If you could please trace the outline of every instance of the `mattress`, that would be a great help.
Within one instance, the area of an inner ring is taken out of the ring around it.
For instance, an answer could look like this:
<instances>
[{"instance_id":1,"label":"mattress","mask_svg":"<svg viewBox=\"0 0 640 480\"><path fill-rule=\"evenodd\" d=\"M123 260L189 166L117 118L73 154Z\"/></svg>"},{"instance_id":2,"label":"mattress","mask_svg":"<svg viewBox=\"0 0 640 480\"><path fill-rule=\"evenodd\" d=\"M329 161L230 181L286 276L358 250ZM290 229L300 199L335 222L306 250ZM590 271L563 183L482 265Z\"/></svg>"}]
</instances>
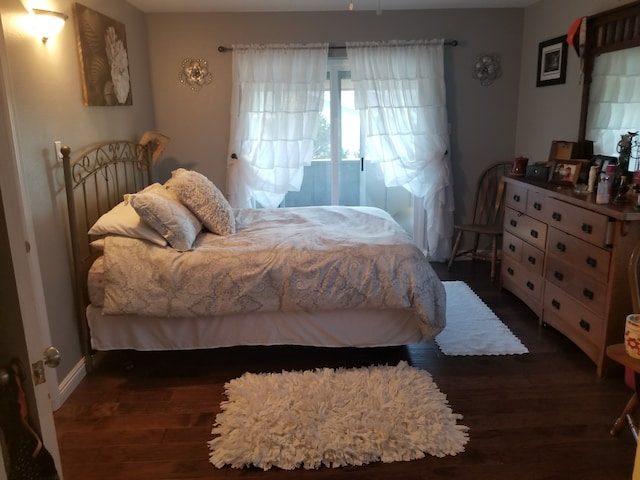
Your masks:
<instances>
[{"instance_id":1,"label":"mattress","mask_svg":"<svg viewBox=\"0 0 640 480\"><path fill-rule=\"evenodd\" d=\"M306 312L259 312L211 317L190 317L186 318L152 317L129 315L103 315L101 306L104 298L104 260L101 255L93 263L88 276L88 291L91 304L87 308L87 319L91 333L92 348L99 351L127 349L143 351L204 349L226 347L238 345L297 345L335 347L372 347L413 344L422 341L422 336L416 314L408 310L361 310Z\"/></svg>"}]
</instances>

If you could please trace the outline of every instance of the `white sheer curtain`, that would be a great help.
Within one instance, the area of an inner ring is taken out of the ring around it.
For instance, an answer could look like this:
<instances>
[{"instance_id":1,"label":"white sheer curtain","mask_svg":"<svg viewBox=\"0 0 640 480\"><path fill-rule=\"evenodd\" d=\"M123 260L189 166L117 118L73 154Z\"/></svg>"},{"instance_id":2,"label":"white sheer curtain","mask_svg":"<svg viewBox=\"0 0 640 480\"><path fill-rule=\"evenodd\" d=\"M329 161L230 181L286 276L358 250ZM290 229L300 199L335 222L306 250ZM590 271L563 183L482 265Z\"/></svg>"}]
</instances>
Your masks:
<instances>
[{"instance_id":1,"label":"white sheer curtain","mask_svg":"<svg viewBox=\"0 0 640 480\"><path fill-rule=\"evenodd\" d=\"M611 52L599 56L595 62L590 89L590 102L588 108L588 116L586 134L587 139L594 141L594 153L612 156L617 156L617 145L621 139L621 135L640 130L640 46L630 49ZM633 159L628 168L634 170L640 167Z\"/></svg>"},{"instance_id":2,"label":"white sheer curtain","mask_svg":"<svg viewBox=\"0 0 640 480\"><path fill-rule=\"evenodd\" d=\"M233 83L231 117L230 159L228 169L229 201L233 207L253 207L257 202L266 207L277 207L288 191L299 191L302 182L304 166L311 163L315 135L319 125L324 93L323 85L327 70L328 44L308 45L279 45L253 46L233 45Z\"/></svg>"},{"instance_id":3,"label":"white sheer curtain","mask_svg":"<svg viewBox=\"0 0 640 480\"><path fill-rule=\"evenodd\" d=\"M449 142L443 58L444 40L415 42L347 43L347 54L350 60L355 94L356 108L360 111L362 128L365 136L365 159L379 164L387 187L402 186L421 200L424 208L424 233L421 245L431 260L442 261L450 256L453 231L453 199L451 167L448 154Z\"/></svg>"}]
</instances>

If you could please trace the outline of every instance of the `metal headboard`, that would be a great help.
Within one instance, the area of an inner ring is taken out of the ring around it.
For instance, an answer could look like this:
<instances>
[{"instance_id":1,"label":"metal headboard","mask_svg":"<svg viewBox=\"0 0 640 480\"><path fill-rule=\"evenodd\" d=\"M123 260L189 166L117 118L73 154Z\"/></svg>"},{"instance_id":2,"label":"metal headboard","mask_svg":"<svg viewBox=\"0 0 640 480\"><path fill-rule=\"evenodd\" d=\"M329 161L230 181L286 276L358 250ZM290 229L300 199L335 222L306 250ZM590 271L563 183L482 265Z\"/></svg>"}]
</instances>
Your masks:
<instances>
[{"instance_id":1,"label":"metal headboard","mask_svg":"<svg viewBox=\"0 0 640 480\"><path fill-rule=\"evenodd\" d=\"M96 238L89 235L88 231L98 218L123 200L124 194L136 192L152 183L150 152L148 146L126 141L114 141L95 146L85 151L72 160L70 147L64 145L61 150L62 154L69 224L73 281L74 300L81 338L83 353L88 371L92 370L92 357L93 353L90 342L90 334L86 318L86 308L89 302L86 280L89 268L99 253L90 247L90 242Z\"/></svg>"}]
</instances>

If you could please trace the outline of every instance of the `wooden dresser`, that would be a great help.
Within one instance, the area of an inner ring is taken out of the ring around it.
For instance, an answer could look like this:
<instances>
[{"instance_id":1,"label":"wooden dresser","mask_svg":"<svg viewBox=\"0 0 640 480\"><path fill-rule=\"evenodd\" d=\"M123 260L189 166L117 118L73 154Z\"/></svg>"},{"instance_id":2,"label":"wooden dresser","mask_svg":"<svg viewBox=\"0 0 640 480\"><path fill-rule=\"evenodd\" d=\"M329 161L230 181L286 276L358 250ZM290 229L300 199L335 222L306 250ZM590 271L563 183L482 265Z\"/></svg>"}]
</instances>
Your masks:
<instances>
[{"instance_id":1,"label":"wooden dresser","mask_svg":"<svg viewBox=\"0 0 640 480\"><path fill-rule=\"evenodd\" d=\"M601 205L595 204L595 194L576 193L573 188L511 176L505 177L506 195L501 273L501 286L514 293L539 316L541 324L550 325L568 337L596 363L598 376L607 375L614 365L605 355L607 345L619 343L623 340L625 318L632 310L627 269L631 252L640 239L640 212L635 210L631 204L621 205L613 204Z\"/></svg>"}]
</instances>

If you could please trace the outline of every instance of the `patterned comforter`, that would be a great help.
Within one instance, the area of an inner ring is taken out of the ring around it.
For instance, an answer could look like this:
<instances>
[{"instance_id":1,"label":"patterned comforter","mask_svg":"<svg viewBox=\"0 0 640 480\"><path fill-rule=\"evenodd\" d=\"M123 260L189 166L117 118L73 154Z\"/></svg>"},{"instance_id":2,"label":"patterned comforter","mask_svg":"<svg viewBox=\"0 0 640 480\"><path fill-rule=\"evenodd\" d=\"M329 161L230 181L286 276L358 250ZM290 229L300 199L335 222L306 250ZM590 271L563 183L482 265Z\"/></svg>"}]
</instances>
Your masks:
<instances>
[{"instance_id":1,"label":"patterned comforter","mask_svg":"<svg viewBox=\"0 0 640 480\"><path fill-rule=\"evenodd\" d=\"M443 286L424 255L404 230L383 210L365 207L303 207L278 209L241 209L236 211L236 233L228 236L200 233L191 251L181 252L137 239L113 236L106 238L104 254L105 284L103 313L107 315L132 314L146 316L188 317L266 311L309 311L369 308L384 309L411 309L419 316L424 337L430 340L444 328L446 299Z\"/></svg>"}]
</instances>

